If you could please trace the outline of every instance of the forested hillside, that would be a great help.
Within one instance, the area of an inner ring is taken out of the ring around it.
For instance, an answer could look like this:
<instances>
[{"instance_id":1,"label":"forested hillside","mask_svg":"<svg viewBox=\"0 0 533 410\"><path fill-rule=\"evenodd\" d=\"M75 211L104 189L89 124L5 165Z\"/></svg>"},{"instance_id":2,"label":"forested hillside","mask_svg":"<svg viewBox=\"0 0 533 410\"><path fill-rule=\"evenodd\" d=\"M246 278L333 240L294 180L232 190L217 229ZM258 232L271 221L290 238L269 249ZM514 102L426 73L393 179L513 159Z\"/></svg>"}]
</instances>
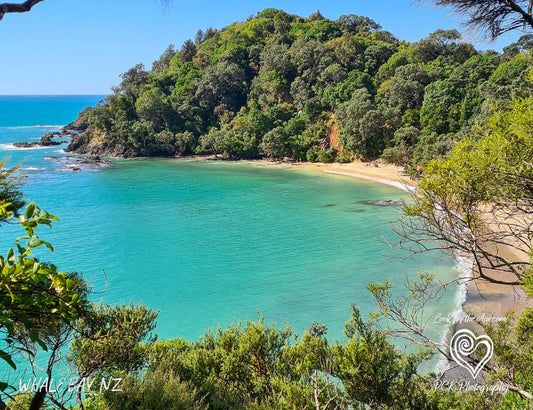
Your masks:
<instances>
[{"instance_id":1,"label":"forested hillside","mask_svg":"<svg viewBox=\"0 0 533 410\"><path fill-rule=\"evenodd\" d=\"M193 40L187 40L177 52L170 45L148 72L141 64L122 74L122 82L99 106L82 112L76 124L85 130L69 147L76 152L126 156L167 156L195 154L215 154L230 158L253 158L262 157L329 162L383 157L387 161L402 165L419 165L448 152L454 143L478 132L490 115L494 106L505 107L512 98L527 95L530 90L524 76L532 64L528 51L533 45L533 35L525 36L501 53L476 51L472 45L462 41L456 30L438 30L415 44L401 41L369 18L352 15L342 16L334 21L326 19L318 11L306 19L274 9L267 9L243 22L236 22L221 30L209 29L198 32Z\"/></svg>"}]
</instances>

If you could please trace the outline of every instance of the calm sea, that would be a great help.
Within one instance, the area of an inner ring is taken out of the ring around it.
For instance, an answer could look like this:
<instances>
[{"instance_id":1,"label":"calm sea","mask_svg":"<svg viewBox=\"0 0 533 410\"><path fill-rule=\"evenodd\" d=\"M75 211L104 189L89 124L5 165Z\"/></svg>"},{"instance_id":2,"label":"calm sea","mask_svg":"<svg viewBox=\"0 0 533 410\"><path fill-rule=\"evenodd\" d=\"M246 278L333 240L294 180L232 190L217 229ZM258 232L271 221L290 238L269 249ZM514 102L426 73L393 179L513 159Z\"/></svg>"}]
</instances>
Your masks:
<instances>
[{"instance_id":1,"label":"calm sea","mask_svg":"<svg viewBox=\"0 0 533 410\"><path fill-rule=\"evenodd\" d=\"M78 111L99 101L102 96L80 96L0 97L0 148L13 165L19 162L26 177L25 195L62 220L50 230L44 228L40 235L54 244L55 253L40 255L63 269L81 272L94 286L94 299L109 302L142 302L159 312L157 332L161 338L182 337L196 340L206 328L229 324L234 320L256 319L258 311L268 320L282 325L287 322L300 332L316 321L326 324L331 338L341 339L343 324L349 319L351 303L360 306L365 313L375 308L366 285L387 280L399 288L419 271L433 272L445 279L457 276L453 261L435 262L435 255L421 255L408 261L398 261L403 255L383 243L395 240L389 224L400 216L399 208L368 205L371 200L405 199L406 194L394 188L355 179L290 168L286 169L238 163L191 162L175 160L116 160L111 168L72 172L63 146L40 149L15 149L11 143L18 141L36 141L45 133L74 120ZM435 308L444 316L456 308L456 295L451 294ZM9 246L18 232L8 226L0 229L2 251Z\"/></svg>"}]
</instances>

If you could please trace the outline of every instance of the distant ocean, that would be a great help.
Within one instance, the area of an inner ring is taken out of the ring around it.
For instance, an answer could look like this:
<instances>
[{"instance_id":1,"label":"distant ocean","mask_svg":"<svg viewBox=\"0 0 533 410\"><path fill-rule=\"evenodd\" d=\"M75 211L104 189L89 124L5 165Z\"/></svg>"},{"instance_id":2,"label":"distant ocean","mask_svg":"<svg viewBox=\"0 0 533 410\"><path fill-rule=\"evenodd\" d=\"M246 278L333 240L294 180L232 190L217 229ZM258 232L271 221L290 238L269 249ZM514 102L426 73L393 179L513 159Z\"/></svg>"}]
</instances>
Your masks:
<instances>
[{"instance_id":1,"label":"distant ocean","mask_svg":"<svg viewBox=\"0 0 533 410\"><path fill-rule=\"evenodd\" d=\"M42 229L40 235L54 244L55 254L43 253L41 257L58 265L61 269L81 272L94 286L94 299L111 303L140 301L159 312L157 332L161 338L181 337L196 340L207 328L230 324L234 320L256 319L259 311L268 322L289 323L299 334L316 321L326 324L330 338L342 339L343 324L349 319L352 304L358 305L366 313L375 307L366 286L370 283L388 280L400 290L406 281L420 271L433 272L443 279L456 278L455 262L448 259L435 262L436 255L421 255L405 261L397 260L405 255L383 243L394 240L390 223L400 216L400 208L369 205L369 200L406 199L406 194L394 188L347 177L334 176L308 171L235 163L193 162L161 159L115 160L111 169L86 168L80 172L71 172L64 146L35 149L15 149L11 143L18 141L38 141L42 135L74 120L80 110L99 101L103 96L57 96L7 97L0 97L0 151L9 157L11 165L19 163L26 176L25 195L62 220L50 230ZM456 309L457 295L451 293L432 309L444 316ZM0 229L2 253L18 233L13 227L5 226Z\"/></svg>"}]
</instances>

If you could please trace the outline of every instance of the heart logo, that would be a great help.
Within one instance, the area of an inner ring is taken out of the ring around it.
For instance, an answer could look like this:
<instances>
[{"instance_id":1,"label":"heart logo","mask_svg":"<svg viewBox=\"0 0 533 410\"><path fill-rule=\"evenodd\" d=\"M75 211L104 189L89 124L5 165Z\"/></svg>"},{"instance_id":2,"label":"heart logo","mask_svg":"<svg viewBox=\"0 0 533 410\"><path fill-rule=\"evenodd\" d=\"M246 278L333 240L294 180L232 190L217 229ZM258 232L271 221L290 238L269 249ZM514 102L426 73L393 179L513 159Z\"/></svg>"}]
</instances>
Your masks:
<instances>
[{"instance_id":1,"label":"heart logo","mask_svg":"<svg viewBox=\"0 0 533 410\"><path fill-rule=\"evenodd\" d=\"M492 339L488 335L475 336L474 333L467 329L462 329L454 334L450 342L450 353L455 362L460 366L467 369L475 379L481 370L492 357L494 348ZM486 352L483 358L479 362L475 368L472 365L466 358L475 352L481 344L486 347Z\"/></svg>"}]
</instances>

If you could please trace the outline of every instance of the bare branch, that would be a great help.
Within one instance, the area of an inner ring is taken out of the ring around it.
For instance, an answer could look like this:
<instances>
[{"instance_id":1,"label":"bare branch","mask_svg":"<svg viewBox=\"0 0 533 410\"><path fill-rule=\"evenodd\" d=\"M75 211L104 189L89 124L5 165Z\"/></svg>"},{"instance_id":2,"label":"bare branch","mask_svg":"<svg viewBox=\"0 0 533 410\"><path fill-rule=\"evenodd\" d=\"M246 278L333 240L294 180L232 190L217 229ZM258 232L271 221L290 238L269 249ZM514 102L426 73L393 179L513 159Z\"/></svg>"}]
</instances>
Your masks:
<instances>
[{"instance_id":1,"label":"bare branch","mask_svg":"<svg viewBox=\"0 0 533 410\"><path fill-rule=\"evenodd\" d=\"M45 0L28 0L22 3L0 3L0 21L6 13L12 13L16 12L18 13L31 11L32 7L41 2Z\"/></svg>"},{"instance_id":2,"label":"bare branch","mask_svg":"<svg viewBox=\"0 0 533 410\"><path fill-rule=\"evenodd\" d=\"M529 266L529 254L533 237L533 199L519 192L505 192L508 187L514 185L528 193L532 182L521 176L506 175L506 177L514 177L515 181L493 196L494 202L488 203L475 197L469 199L469 193L444 191L436 194L424 189L412 194L415 207L400 221L392 229L399 237L399 241L391 246L408 250L411 256L423 252L438 250L454 255L468 258L476 265L476 277L498 284L519 285Z\"/></svg>"},{"instance_id":3,"label":"bare branch","mask_svg":"<svg viewBox=\"0 0 533 410\"><path fill-rule=\"evenodd\" d=\"M533 18L531 12L533 5L533 1L517 0L415 0L415 2L422 3L432 3L438 6L446 7L450 7L458 14L467 16L466 26L475 30L488 31L492 40L507 32L526 27L533 30Z\"/></svg>"}]
</instances>

